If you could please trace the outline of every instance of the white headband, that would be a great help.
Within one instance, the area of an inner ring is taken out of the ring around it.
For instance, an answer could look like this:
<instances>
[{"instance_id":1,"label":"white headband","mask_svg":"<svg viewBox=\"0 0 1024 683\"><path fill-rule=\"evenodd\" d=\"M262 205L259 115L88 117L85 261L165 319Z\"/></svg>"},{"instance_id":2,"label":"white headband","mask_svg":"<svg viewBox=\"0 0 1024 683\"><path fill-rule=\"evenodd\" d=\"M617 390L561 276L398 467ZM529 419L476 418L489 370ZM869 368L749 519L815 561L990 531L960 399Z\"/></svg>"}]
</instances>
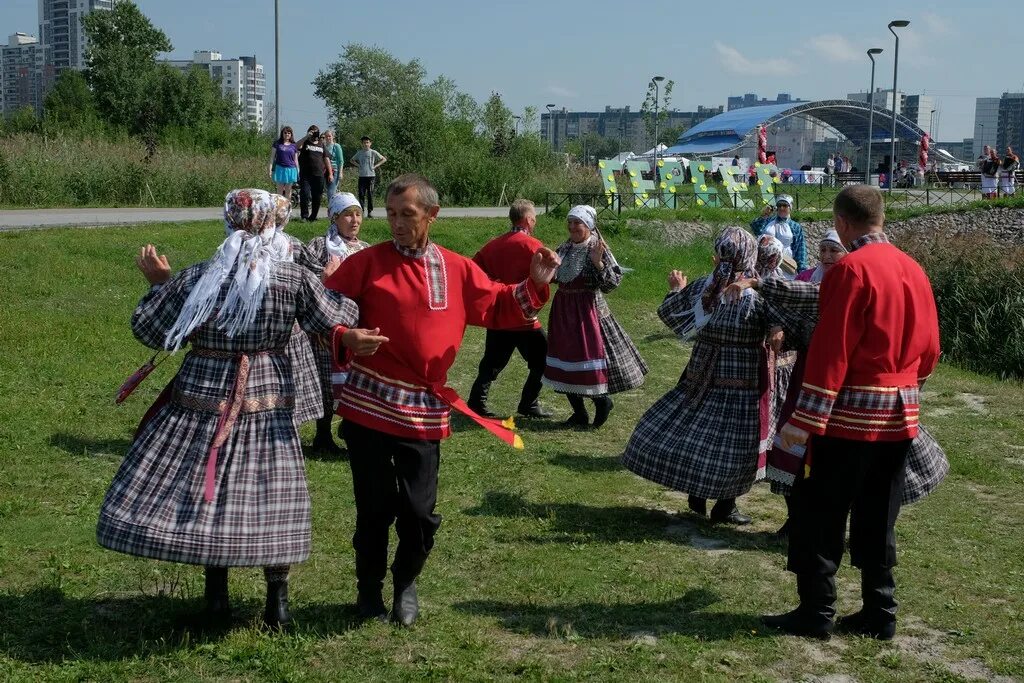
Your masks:
<instances>
[{"instance_id":1,"label":"white headband","mask_svg":"<svg viewBox=\"0 0 1024 683\"><path fill-rule=\"evenodd\" d=\"M334 217L352 206L360 206L358 199L352 193L344 192L340 192L332 196L329 202L328 209L329 218L333 220Z\"/></svg>"},{"instance_id":2,"label":"white headband","mask_svg":"<svg viewBox=\"0 0 1024 683\"><path fill-rule=\"evenodd\" d=\"M586 205L576 205L568 212L568 218L575 218L584 223L592 232L595 228L596 220L596 211L592 206Z\"/></svg>"}]
</instances>

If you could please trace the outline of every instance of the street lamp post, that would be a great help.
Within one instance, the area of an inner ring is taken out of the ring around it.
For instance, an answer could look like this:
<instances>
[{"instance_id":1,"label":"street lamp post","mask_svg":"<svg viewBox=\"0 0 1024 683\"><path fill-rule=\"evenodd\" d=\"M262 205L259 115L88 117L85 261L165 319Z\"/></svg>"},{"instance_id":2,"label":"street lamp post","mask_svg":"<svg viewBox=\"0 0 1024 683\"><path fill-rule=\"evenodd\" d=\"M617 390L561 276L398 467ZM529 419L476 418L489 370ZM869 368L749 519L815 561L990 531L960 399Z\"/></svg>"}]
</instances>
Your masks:
<instances>
[{"instance_id":1,"label":"street lamp post","mask_svg":"<svg viewBox=\"0 0 1024 683\"><path fill-rule=\"evenodd\" d=\"M659 199L664 199L660 195L661 190L660 185L660 169L658 164L659 158L659 124L660 126L659 116L660 83L666 79L662 76L655 76L651 77L656 89L655 106L654 164L654 171L655 191L659 193Z\"/></svg>"},{"instance_id":2,"label":"street lamp post","mask_svg":"<svg viewBox=\"0 0 1024 683\"><path fill-rule=\"evenodd\" d=\"M980 123L978 125L980 129L980 133L978 143L979 152L978 155L980 156L984 150L984 124Z\"/></svg>"},{"instance_id":3,"label":"street lamp post","mask_svg":"<svg viewBox=\"0 0 1024 683\"><path fill-rule=\"evenodd\" d=\"M907 20L895 20L888 23L888 28L895 38L894 70L892 96L893 100L892 107L891 146L890 164L895 168L895 146L897 115L897 85L898 63L899 36L893 28L905 28L911 23ZM889 182L889 191L891 194L893 187L893 180L890 176ZM890 175L894 175L891 170Z\"/></svg>"},{"instance_id":4,"label":"street lamp post","mask_svg":"<svg viewBox=\"0 0 1024 683\"><path fill-rule=\"evenodd\" d=\"M556 105L554 104L546 104L546 108L549 114L549 127L551 134L551 141L552 149L557 151L557 129L555 126L555 116L553 110Z\"/></svg>"},{"instance_id":5,"label":"street lamp post","mask_svg":"<svg viewBox=\"0 0 1024 683\"><path fill-rule=\"evenodd\" d=\"M513 115L515 131L515 136L518 137L519 133L519 127L521 116L517 115Z\"/></svg>"},{"instance_id":6,"label":"street lamp post","mask_svg":"<svg viewBox=\"0 0 1024 683\"><path fill-rule=\"evenodd\" d=\"M279 0L275 0L275 74L274 78L275 98L275 131L280 131L280 62L279 55L280 34L279 27Z\"/></svg>"},{"instance_id":7,"label":"street lamp post","mask_svg":"<svg viewBox=\"0 0 1024 683\"><path fill-rule=\"evenodd\" d=\"M875 65L875 55L883 53L882 48L869 48L867 53L871 61L871 74L870 87L868 92L869 106L870 111L869 116L869 124L867 146L867 154L865 174L865 183L870 185L871 163L871 149L873 138L874 91Z\"/></svg>"},{"instance_id":8,"label":"street lamp post","mask_svg":"<svg viewBox=\"0 0 1024 683\"><path fill-rule=\"evenodd\" d=\"M934 139L934 116L937 110L933 109L930 112L929 129L928 134L929 132L929 138Z\"/></svg>"}]
</instances>

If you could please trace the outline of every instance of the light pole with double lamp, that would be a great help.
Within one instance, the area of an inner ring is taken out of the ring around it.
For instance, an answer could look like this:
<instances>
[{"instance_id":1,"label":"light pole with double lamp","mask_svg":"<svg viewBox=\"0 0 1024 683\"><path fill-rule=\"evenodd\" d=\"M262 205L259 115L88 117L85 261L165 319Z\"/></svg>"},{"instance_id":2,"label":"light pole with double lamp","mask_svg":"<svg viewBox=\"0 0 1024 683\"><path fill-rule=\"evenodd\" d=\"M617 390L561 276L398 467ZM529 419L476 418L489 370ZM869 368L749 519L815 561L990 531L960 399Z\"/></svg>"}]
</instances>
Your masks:
<instances>
[{"instance_id":1,"label":"light pole with double lamp","mask_svg":"<svg viewBox=\"0 0 1024 683\"><path fill-rule=\"evenodd\" d=\"M874 92L875 64L875 56L883 52L883 48L869 48L867 53L871 61L871 78L868 98L870 111L869 116L869 124L867 146L867 153L865 177L865 183L870 185L871 165L871 147L873 139Z\"/></svg>"},{"instance_id":2,"label":"light pole with double lamp","mask_svg":"<svg viewBox=\"0 0 1024 683\"><path fill-rule=\"evenodd\" d=\"M658 166L659 154L659 107L660 83L666 79L662 76L653 76L651 82L654 83L656 90L655 107L654 164L654 176L656 189L660 194L660 170Z\"/></svg>"},{"instance_id":3,"label":"light pole with double lamp","mask_svg":"<svg viewBox=\"0 0 1024 683\"><path fill-rule=\"evenodd\" d=\"M555 128L555 116L553 110L556 105L554 104L546 104L546 108L549 114L549 126L551 133L551 143L553 151L557 151L557 147L556 143L557 139L557 128Z\"/></svg>"},{"instance_id":4,"label":"light pole with double lamp","mask_svg":"<svg viewBox=\"0 0 1024 683\"><path fill-rule=\"evenodd\" d=\"M894 70L892 94L892 115L890 164L894 170L896 166L895 154L896 146L897 104L897 85L898 65L899 35L892 29L897 28L905 28L911 23L907 20L895 20L888 23L888 28L895 38ZM893 187L893 178L889 177L889 191L891 194ZM894 175L894 171L890 171L890 176Z\"/></svg>"}]
</instances>

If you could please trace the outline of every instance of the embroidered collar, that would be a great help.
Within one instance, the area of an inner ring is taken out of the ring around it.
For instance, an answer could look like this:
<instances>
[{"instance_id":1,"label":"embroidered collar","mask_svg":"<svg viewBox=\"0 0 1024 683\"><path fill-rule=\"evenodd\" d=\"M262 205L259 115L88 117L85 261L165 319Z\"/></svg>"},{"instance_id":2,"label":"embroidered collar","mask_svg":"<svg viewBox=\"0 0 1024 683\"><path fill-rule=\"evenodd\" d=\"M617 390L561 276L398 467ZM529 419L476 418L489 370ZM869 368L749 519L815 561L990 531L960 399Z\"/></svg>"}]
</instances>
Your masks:
<instances>
[{"instance_id":1,"label":"embroidered collar","mask_svg":"<svg viewBox=\"0 0 1024 683\"><path fill-rule=\"evenodd\" d=\"M423 248L417 249L405 247L401 245L395 240L392 241L397 251L404 256L417 259L423 258L425 256L432 245L432 243L428 241L427 245Z\"/></svg>"},{"instance_id":2,"label":"embroidered collar","mask_svg":"<svg viewBox=\"0 0 1024 683\"><path fill-rule=\"evenodd\" d=\"M887 236L882 232L871 232L855 240L851 244L851 252L872 243L889 243Z\"/></svg>"}]
</instances>

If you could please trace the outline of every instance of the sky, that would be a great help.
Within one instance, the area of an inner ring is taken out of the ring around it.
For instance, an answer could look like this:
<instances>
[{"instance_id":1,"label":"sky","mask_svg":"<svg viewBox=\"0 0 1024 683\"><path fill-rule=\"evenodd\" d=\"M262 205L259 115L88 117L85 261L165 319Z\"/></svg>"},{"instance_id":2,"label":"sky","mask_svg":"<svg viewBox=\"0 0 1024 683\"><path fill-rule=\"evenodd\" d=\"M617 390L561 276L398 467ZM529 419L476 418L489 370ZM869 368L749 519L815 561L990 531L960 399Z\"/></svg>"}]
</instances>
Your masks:
<instances>
[{"instance_id":1,"label":"sky","mask_svg":"<svg viewBox=\"0 0 1024 683\"><path fill-rule=\"evenodd\" d=\"M900 31L898 88L910 94L927 94L937 98L936 139L953 142L973 135L975 98L1024 90L1024 71L1000 68L1006 49L991 48L999 27L1024 26L1024 2L937 0L898 10L882 0L733 3L683 3L676 0L647 0L636 5L619 0L475 0L391 0L377 1L281 0L281 121L303 129L312 123L326 124L326 106L314 96L311 82L320 69L337 60L345 44L354 42L381 47L403 61L419 59L431 79L443 73L479 101L498 91L513 111L552 104L574 111L600 111L607 105L640 107L650 78L658 74L676 82L670 108L685 110L726 104L726 97L751 92L770 98L783 91L805 100L838 98L868 89L870 77L869 47L884 48L877 60L875 87L892 87L894 40L886 25L893 19L910 19L910 26ZM190 58L193 50L216 50L228 57L253 54L266 67L268 94L274 90L274 0L136 0L141 10L171 38L174 58ZM0 36L22 31L37 34L37 0L0 0Z\"/></svg>"}]
</instances>

